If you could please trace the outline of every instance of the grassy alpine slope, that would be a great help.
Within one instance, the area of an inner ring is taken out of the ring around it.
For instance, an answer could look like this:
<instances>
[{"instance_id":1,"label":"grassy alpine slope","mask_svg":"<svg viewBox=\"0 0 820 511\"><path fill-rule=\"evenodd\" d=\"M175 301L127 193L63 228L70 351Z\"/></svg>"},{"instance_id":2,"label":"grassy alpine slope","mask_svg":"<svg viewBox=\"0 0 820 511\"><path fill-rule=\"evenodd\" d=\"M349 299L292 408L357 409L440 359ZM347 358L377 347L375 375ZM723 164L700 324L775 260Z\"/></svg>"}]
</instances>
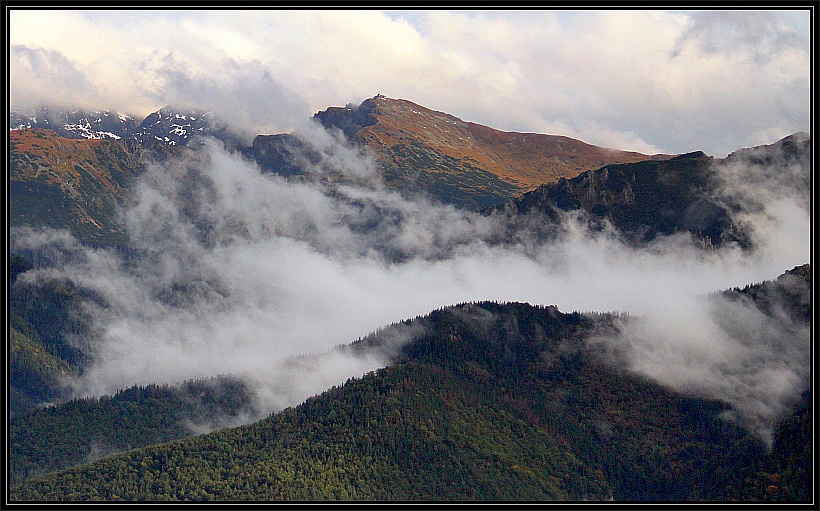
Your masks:
<instances>
[{"instance_id":1,"label":"grassy alpine slope","mask_svg":"<svg viewBox=\"0 0 820 511\"><path fill-rule=\"evenodd\" d=\"M94 245L106 245L119 244L125 241L124 230L118 219L118 208L127 201L129 187L150 162L164 159L183 150L178 147L163 146L159 144L140 144L135 141L91 139L71 139L60 136L48 129L25 129L9 131L9 226L48 227L56 229L67 229L83 242Z\"/></svg>"}]
</instances>

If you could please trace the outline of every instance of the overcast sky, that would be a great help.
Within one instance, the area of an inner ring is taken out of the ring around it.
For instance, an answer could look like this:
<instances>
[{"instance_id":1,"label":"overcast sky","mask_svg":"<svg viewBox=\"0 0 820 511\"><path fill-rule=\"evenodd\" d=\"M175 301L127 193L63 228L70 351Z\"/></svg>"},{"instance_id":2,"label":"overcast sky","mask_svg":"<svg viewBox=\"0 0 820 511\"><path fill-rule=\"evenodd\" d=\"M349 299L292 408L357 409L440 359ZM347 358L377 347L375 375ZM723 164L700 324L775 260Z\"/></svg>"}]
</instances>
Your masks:
<instances>
[{"instance_id":1,"label":"overcast sky","mask_svg":"<svg viewBox=\"0 0 820 511\"><path fill-rule=\"evenodd\" d=\"M403 99L497 129L565 135L603 146L652 153L679 153L700 150L719 158L738 148L770 143L798 131L810 131L810 10L749 10L684 12L660 10L474 10L470 11L278 10L15 10L8 11L10 22L10 107L21 111L44 102L118 111L141 117L168 104L190 104L213 111L252 134L291 132L319 110L362 101L377 94Z\"/></svg>"}]
</instances>

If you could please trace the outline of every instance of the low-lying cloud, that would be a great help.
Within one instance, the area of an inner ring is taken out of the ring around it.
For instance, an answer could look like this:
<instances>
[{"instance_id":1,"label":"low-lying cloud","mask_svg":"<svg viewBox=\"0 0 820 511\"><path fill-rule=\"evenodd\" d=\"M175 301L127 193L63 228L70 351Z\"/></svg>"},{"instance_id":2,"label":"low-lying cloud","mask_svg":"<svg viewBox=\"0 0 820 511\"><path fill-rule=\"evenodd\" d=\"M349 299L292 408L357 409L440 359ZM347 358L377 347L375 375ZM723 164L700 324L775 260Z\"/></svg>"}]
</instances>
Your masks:
<instances>
[{"instance_id":1,"label":"low-lying cloud","mask_svg":"<svg viewBox=\"0 0 820 511\"><path fill-rule=\"evenodd\" d=\"M748 299L730 299L720 294L708 296L693 296L675 306L659 307L654 314L623 317L616 320L616 332L608 331L592 341L605 351L616 354L614 361L660 383L689 395L721 400L732 407L723 417L737 422L771 446L773 439L773 425L799 401L801 392L808 388L811 368L810 325L798 322L784 314L773 316L765 314Z\"/></svg>"},{"instance_id":2,"label":"low-lying cloud","mask_svg":"<svg viewBox=\"0 0 820 511\"><path fill-rule=\"evenodd\" d=\"M484 300L515 301L557 306L563 311L623 311L643 318L610 342L628 348L630 367L677 389L726 400L759 431L797 395L808 367L806 330L776 331L749 307L716 306L707 295L718 290L771 279L809 260L809 218L801 197L784 193L765 203L757 223L748 218L760 241L752 254L731 246L707 252L694 246L688 236L668 236L641 250L627 245L613 232L590 233L573 213L565 215L565 235L552 243L490 243L501 219L464 211L419 197L411 199L383 186L372 158L314 125L296 134L323 156L311 170L316 180L292 180L261 172L256 165L210 142L188 158L150 167L134 187L132 200L122 215L133 246L128 255L81 247L63 232L15 232L12 241L17 248L75 254L56 264L20 275L24 281L63 275L102 298L90 306L95 320L91 339L93 363L72 385L77 395L109 394L130 385L173 382L222 374L241 374L253 386L261 413L271 413L386 364L385 360L358 357L333 347L349 343L381 327L455 303Z\"/></svg>"}]
</instances>

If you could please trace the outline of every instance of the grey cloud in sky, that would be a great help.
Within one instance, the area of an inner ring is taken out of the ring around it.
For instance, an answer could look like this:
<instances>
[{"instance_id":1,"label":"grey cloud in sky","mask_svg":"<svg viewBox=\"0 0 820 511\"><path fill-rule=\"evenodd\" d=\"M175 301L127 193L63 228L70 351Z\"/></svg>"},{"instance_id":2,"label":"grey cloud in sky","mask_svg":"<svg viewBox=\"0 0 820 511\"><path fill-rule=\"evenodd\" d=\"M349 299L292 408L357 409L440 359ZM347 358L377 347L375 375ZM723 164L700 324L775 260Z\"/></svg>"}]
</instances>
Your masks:
<instances>
[{"instance_id":1,"label":"grey cloud in sky","mask_svg":"<svg viewBox=\"0 0 820 511\"><path fill-rule=\"evenodd\" d=\"M144 116L175 100L201 101L206 109L226 111L233 122L254 133L290 132L318 110L359 102L378 93L406 100L501 130L565 135L598 145L644 152L680 153L701 150L719 158L738 148L770 143L797 131L810 131L810 51L808 11L720 10L685 12L654 10L609 11L491 10L372 11L263 9L256 11L15 11L10 21L12 45L18 48L12 59L12 108L47 100L101 104L101 108ZM84 44L75 37L79 33L94 33L98 44Z\"/></svg>"},{"instance_id":2,"label":"grey cloud in sky","mask_svg":"<svg viewBox=\"0 0 820 511\"><path fill-rule=\"evenodd\" d=\"M9 49L9 102L19 108L35 109L42 104L51 105L65 105L73 107L80 107L92 105L100 99L96 86L88 80L83 71L73 62L56 49L32 48L22 45L12 45Z\"/></svg>"},{"instance_id":3,"label":"grey cloud in sky","mask_svg":"<svg viewBox=\"0 0 820 511\"><path fill-rule=\"evenodd\" d=\"M150 58L140 64L135 74L142 89L159 103L182 107L211 111L219 118L246 135L249 143L255 135L283 132L303 122L313 114L307 103L279 83L260 61L239 62L232 58L215 59L212 63L213 67L206 72L196 69L175 57L173 52L165 53L155 52Z\"/></svg>"},{"instance_id":4,"label":"grey cloud in sky","mask_svg":"<svg viewBox=\"0 0 820 511\"><path fill-rule=\"evenodd\" d=\"M796 30L781 23L773 11L700 11L691 13L687 27L680 35L673 50L673 55L677 55L689 45L694 45L701 51L707 54L741 52L748 53L757 62L769 61L781 52L788 51L806 52L809 43L806 37Z\"/></svg>"}]
</instances>

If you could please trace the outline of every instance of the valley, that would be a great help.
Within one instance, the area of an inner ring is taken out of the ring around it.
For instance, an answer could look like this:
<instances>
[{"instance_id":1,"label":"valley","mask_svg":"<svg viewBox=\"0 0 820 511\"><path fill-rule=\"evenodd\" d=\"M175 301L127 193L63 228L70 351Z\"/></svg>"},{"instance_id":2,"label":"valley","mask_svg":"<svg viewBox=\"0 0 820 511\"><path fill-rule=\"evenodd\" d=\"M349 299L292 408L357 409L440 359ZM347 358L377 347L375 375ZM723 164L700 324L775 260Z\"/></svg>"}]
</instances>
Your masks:
<instances>
[{"instance_id":1,"label":"valley","mask_svg":"<svg viewBox=\"0 0 820 511\"><path fill-rule=\"evenodd\" d=\"M811 180L811 137L803 132L718 159L701 152L649 155L594 146L568 137L499 131L403 100L378 95L359 104L318 111L310 130L260 136L245 143L212 117L196 137L176 129L186 113L167 108L142 123L110 114L130 130L114 137L115 125L82 131L20 126L9 133L9 489L12 501L641 501L808 501L812 496L812 274L805 247ZM150 138L135 136L137 126L153 126Z\"/></svg>"}]
</instances>

